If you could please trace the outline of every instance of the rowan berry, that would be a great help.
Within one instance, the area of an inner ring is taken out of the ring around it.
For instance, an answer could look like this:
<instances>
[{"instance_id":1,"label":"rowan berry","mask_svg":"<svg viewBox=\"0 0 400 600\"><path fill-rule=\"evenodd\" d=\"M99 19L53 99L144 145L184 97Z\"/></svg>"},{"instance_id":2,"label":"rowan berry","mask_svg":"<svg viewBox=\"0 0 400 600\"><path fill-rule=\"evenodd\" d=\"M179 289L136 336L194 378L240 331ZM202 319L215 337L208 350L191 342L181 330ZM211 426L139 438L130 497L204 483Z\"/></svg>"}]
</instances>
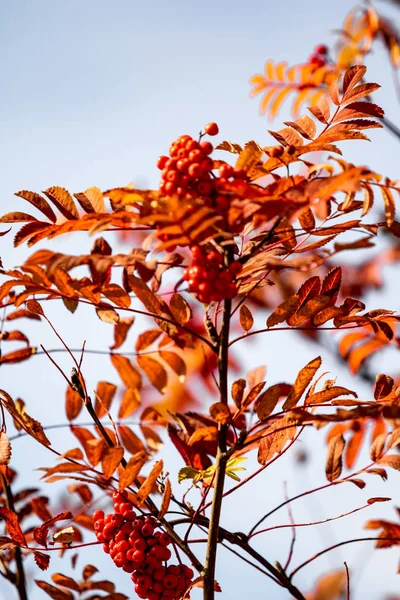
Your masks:
<instances>
[{"instance_id":1,"label":"rowan berry","mask_svg":"<svg viewBox=\"0 0 400 600\"><path fill-rule=\"evenodd\" d=\"M104 536L105 540L109 540L113 537L115 530L115 528L113 524L109 523L107 523L104 527L102 534Z\"/></svg>"},{"instance_id":2,"label":"rowan berry","mask_svg":"<svg viewBox=\"0 0 400 600\"><path fill-rule=\"evenodd\" d=\"M206 141L204 141L200 143L200 146L204 153L207 155L211 154L213 150L213 146L210 142Z\"/></svg>"},{"instance_id":3,"label":"rowan berry","mask_svg":"<svg viewBox=\"0 0 400 600\"><path fill-rule=\"evenodd\" d=\"M207 124L204 129L205 133L211 136L214 136L218 134L219 132L219 128L216 122L211 122Z\"/></svg>"},{"instance_id":4,"label":"rowan berry","mask_svg":"<svg viewBox=\"0 0 400 600\"><path fill-rule=\"evenodd\" d=\"M196 162L194 162L189 166L188 171L188 173L190 177L195 178L200 178L202 174L203 176L204 171L200 163Z\"/></svg>"},{"instance_id":5,"label":"rowan berry","mask_svg":"<svg viewBox=\"0 0 400 600\"><path fill-rule=\"evenodd\" d=\"M143 538L142 537L135 540L134 545L135 550L142 551L146 550L147 548L147 541Z\"/></svg>"},{"instance_id":6,"label":"rowan berry","mask_svg":"<svg viewBox=\"0 0 400 600\"><path fill-rule=\"evenodd\" d=\"M164 546L166 546L170 545L172 540L168 534L162 532L159 537L159 543Z\"/></svg>"},{"instance_id":7,"label":"rowan berry","mask_svg":"<svg viewBox=\"0 0 400 600\"><path fill-rule=\"evenodd\" d=\"M168 181L164 186L165 192L168 194L173 194L176 190L177 186L175 182L172 182Z\"/></svg>"},{"instance_id":8,"label":"rowan berry","mask_svg":"<svg viewBox=\"0 0 400 600\"><path fill-rule=\"evenodd\" d=\"M183 158L179 160L178 161L176 165L177 170L184 173L187 172L190 164L190 162L188 158Z\"/></svg>"},{"instance_id":9,"label":"rowan berry","mask_svg":"<svg viewBox=\"0 0 400 600\"><path fill-rule=\"evenodd\" d=\"M126 510L123 512L122 513L123 518L127 521L132 522L136 520L136 514L131 508L127 510Z\"/></svg>"},{"instance_id":10,"label":"rowan berry","mask_svg":"<svg viewBox=\"0 0 400 600\"><path fill-rule=\"evenodd\" d=\"M95 532L99 532L103 530L104 524L104 519L102 518L98 520L95 520L94 524L94 528Z\"/></svg>"},{"instance_id":11,"label":"rowan berry","mask_svg":"<svg viewBox=\"0 0 400 600\"><path fill-rule=\"evenodd\" d=\"M190 139L185 143L185 147L186 151L190 153L192 151L199 148L199 144L196 140L192 139Z\"/></svg>"},{"instance_id":12,"label":"rowan berry","mask_svg":"<svg viewBox=\"0 0 400 600\"><path fill-rule=\"evenodd\" d=\"M169 160L169 158L170 157L163 155L159 157L157 161L157 167L161 170L163 170L165 168L166 164Z\"/></svg>"},{"instance_id":13,"label":"rowan berry","mask_svg":"<svg viewBox=\"0 0 400 600\"><path fill-rule=\"evenodd\" d=\"M325 45L324 45L320 44L322 45L317 45L315 48L315 54L317 54L326 55L328 52L328 47Z\"/></svg>"},{"instance_id":14,"label":"rowan berry","mask_svg":"<svg viewBox=\"0 0 400 600\"><path fill-rule=\"evenodd\" d=\"M104 511L100 510L96 510L93 514L93 519L95 522L100 520L104 520Z\"/></svg>"}]
</instances>

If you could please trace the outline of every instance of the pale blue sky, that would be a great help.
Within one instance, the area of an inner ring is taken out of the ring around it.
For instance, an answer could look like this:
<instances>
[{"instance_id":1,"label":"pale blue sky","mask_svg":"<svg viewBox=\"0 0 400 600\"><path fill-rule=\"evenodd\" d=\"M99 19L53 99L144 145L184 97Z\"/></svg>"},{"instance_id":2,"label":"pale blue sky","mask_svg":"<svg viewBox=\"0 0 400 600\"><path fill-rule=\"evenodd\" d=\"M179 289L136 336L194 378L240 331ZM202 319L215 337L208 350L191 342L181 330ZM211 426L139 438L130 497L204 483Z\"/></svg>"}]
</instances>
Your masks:
<instances>
[{"instance_id":1,"label":"pale blue sky","mask_svg":"<svg viewBox=\"0 0 400 600\"><path fill-rule=\"evenodd\" d=\"M258 115L258 100L249 100L249 77L262 69L266 59L285 60L292 64L306 60L316 44L333 41L329 31L338 28L352 4L349 0L330 2L318 0L252 0L246 3L225 0L196 2L148 0L142 2L93 0L45 0L1 2L0 119L1 213L29 208L12 194L19 189L43 190L52 185L61 185L75 193L95 184L103 189L134 181L141 186L158 186L157 156L166 152L171 141L184 132L194 135L209 121L218 121L223 139L241 142L254 138L262 144L272 143L266 128L277 128L290 114L285 109L273 125ZM324 449L303 472L291 460L278 462L266 478L231 501L224 522L237 529L237 514L253 510L249 498L257 508L246 519L249 526L263 510L281 502L283 479L287 478L292 493L309 488L310 481L323 482ZM51 423L63 418L64 383L41 356L20 369L17 364L1 371L1 386L16 396L21 394L37 417ZM319 349L288 336L275 336L241 345L244 367L267 363L270 380L293 380L299 368L319 353ZM224 553L219 566L218 579L225 590L223 597L235 600L254 594L279 600L288 597L265 579ZM360 504L372 495L390 495L390 488L372 479L365 493L350 486L293 507L297 521L332 516ZM395 576L397 555L387 551L376 556L365 569L351 600L382 600L381 589L394 591L399 584ZM307 555L343 538L360 535L363 521L381 515L396 516L376 506L355 520L358 525L350 533L348 521L318 531L300 533L296 565ZM344 145L347 159L368 164L394 178L398 176L398 146L386 132L375 132L371 136L389 144L389 152L379 152L379 143ZM400 121L398 107L392 92L390 71L379 49L371 59L368 78L385 85L376 99L392 119ZM342 566L344 558L370 556L370 551L348 547L348 551L320 559L314 567L300 573L297 582L302 589L308 590L314 577L328 569ZM81 551L81 565L93 560L102 566L102 576L115 577L120 591L131 590L129 578L116 570L106 557L94 557L94 550ZM73 317L62 311L62 331L71 344L80 345L81 327L87 327L85 310ZM260 538L259 546L272 561L285 555L288 539L275 536ZM107 362L89 358L85 364L93 388L100 377L116 381L114 372ZM10 254L11 238L0 238L0 254L7 266L21 262L27 249ZM84 333L90 347L107 347L111 336L106 326ZM55 346L54 337L30 323L32 342ZM15 442L14 457L18 464L25 462L32 446L27 440ZM324 367L340 374L342 385L352 381L328 354ZM90 248L92 241L80 235L71 252ZM33 466L53 464L51 456L39 452ZM59 446L69 443L69 438L59 433L53 438ZM65 240L59 238L50 246L65 250ZM395 472L390 474L392 493L398 483ZM33 588L29 598L36 600L44 596ZM288 522L284 510L275 523ZM175 454L165 451L166 460L176 461ZM0 581L0 598L8 598L4 589ZM322 438L321 434L311 434L310 441ZM380 1L388 14L397 14ZM57 309L49 306L48 311L57 317ZM71 367L65 356L59 362ZM25 481L33 484L37 473ZM200 599L200 592L193 592L194 600ZM38 577L49 580L46 573Z\"/></svg>"}]
</instances>

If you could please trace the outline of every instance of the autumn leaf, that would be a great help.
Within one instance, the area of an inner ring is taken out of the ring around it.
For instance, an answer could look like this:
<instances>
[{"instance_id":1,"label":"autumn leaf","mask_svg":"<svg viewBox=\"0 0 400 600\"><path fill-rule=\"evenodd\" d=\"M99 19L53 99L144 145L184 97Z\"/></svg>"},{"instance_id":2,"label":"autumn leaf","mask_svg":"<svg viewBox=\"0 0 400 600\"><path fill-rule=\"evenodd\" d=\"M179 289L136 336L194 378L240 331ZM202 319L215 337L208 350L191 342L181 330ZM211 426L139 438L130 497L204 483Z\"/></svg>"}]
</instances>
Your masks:
<instances>
[{"instance_id":1,"label":"autumn leaf","mask_svg":"<svg viewBox=\"0 0 400 600\"><path fill-rule=\"evenodd\" d=\"M142 468L147 461L147 453L143 450L131 456L126 466L121 468L119 478L119 483L120 489L124 489L128 487L133 484L136 480Z\"/></svg>"},{"instance_id":2,"label":"autumn leaf","mask_svg":"<svg viewBox=\"0 0 400 600\"><path fill-rule=\"evenodd\" d=\"M111 354L110 357L112 363L118 372L119 375L124 384L129 388L134 388L141 389L142 379L140 374L128 358L117 354Z\"/></svg>"},{"instance_id":3,"label":"autumn leaf","mask_svg":"<svg viewBox=\"0 0 400 600\"><path fill-rule=\"evenodd\" d=\"M308 386L312 380L316 372L319 368L321 364L321 357L317 357L311 361L304 367L300 370L298 374L291 390L288 395L287 399L283 405L283 410L288 410L294 407L298 402L302 396Z\"/></svg>"},{"instance_id":4,"label":"autumn leaf","mask_svg":"<svg viewBox=\"0 0 400 600\"><path fill-rule=\"evenodd\" d=\"M169 306L172 314L178 324L183 325L189 322L192 317L192 311L189 305L183 297L179 293L174 293L171 297L169 302Z\"/></svg>"},{"instance_id":5,"label":"autumn leaf","mask_svg":"<svg viewBox=\"0 0 400 600\"><path fill-rule=\"evenodd\" d=\"M240 308L240 323L243 329L247 332L251 329L254 323L254 319L251 312L245 304L242 304Z\"/></svg>"},{"instance_id":6,"label":"autumn leaf","mask_svg":"<svg viewBox=\"0 0 400 600\"><path fill-rule=\"evenodd\" d=\"M331 439L329 443L328 450L328 454L325 467L326 475L328 481L332 482L339 478L342 470L342 457L343 451L345 447L345 441L343 435L339 434Z\"/></svg>"},{"instance_id":7,"label":"autumn leaf","mask_svg":"<svg viewBox=\"0 0 400 600\"><path fill-rule=\"evenodd\" d=\"M99 418L103 417L109 410L112 402L115 396L117 388L115 385L105 381L99 381L95 393L95 412Z\"/></svg>"},{"instance_id":8,"label":"autumn leaf","mask_svg":"<svg viewBox=\"0 0 400 600\"><path fill-rule=\"evenodd\" d=\"M141 399L139 391L135 388L127 388L123 396L119 409L118 415L119 419L123 419L129 416L137 410L141 403Z\"/></svg>"},{"instance_id":9,"label":"autumn leaf","mask_svg":"<svg viewBox=\"0 0 400 600\"><path fill-rule=\"evenodd\" d=\"M107 479L113 475L117 467L120 463L122 459L124 454L124 450L122 446L118 446L105 449L102 456L102 466L103 474Z\"/></svg>"},{"instance_id":10,"label":"autumn leaf","mask_svg":"<svg viewBox=\"0 0 400 600\"><path fill-rule=\"evenodd\" d=\"M26 539L19 524L18 516L15 512L9 509L5 506L0 506L0 518L4 519L7 533L12 539L16 543L21 546L27 546Z\"/></svg>"},{"instance_id":11,"label":"autumn leaf","mask_svg":"<svg viewBox=\"0 0 400 600\"><path fill-rule=\"evenodd\" d=\"M50 562L50 557L49 555L39 551L36 551L32 554L34 554L34 558L35 562L40 569L44 571L45 569L46 571L49 566Z\"/></svg>"},{"instance_id":12,"label":"autumn leaf","mask_svg":"<svg viewBox=\"0 0 400 600\"><path fill-rule=\"evenodd\" d=\"M72 422L80 413L83 406L83 401L80 395L74 390L69 386L68 386L66 391L65 408L67 419Z\"/></svg>"},{"instance_id":13,"label":"autumn leaf","mask_svg":"<svg viewBox=\"0 0 400 600\"><path fill-rule=\"evenodd\" d=\"M167 373L163 366L162 366L160 362L148 356L138 355L137 358L137 362L140 368L144 371L148 378L151 384L158 390L163 394L167 386L168 378Z\"/></svg>"},{"instance_id":14,"label":"autumn leaf","mask_svg":"<svg viewBox=\"0 0 400 600\"><path fill-rule=\"evenodd\" d=\"M153 467L150 473L142 484L136 496L135 500L138 506L143 505L148 496L152 493L154 485L161 474L163 470L163 461L161 460L154 463Z\"/></svg>"},{"instance_id":15,"label":"autumn leaf","mask_svg":"<svg viewBox=\"0 0 400 600\"><path fill-rule=\"evenodd\" d=\"M68 591L64 591L57 587L51 585L44 581L39 580L35 580L36 585L44 591L48 595L54 600L74 600L74 597L72 593Z\"/></svg>"},{"instance_id":16,"label":"autumn leaf","mask_svg":"<svg viewBox=\"0 0 400 600\"><path fill-rule=\"evenodd\" d=\"M167 478L164 483L164 490L162 499L158 516L158 519L162 519L165 515L167 512L169 507L172 494L171 484L169 478Z\"/></svg>"}]
</instances>

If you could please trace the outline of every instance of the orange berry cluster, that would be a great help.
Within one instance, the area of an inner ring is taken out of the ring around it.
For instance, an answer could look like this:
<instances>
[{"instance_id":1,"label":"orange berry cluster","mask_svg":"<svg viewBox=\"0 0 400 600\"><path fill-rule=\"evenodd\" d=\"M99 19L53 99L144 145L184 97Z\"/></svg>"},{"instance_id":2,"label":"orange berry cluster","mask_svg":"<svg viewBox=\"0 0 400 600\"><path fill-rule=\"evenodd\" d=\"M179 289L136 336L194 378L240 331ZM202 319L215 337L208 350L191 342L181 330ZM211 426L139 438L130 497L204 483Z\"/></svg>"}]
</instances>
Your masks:
<instances>
[{"instance_id":1,"label":"orange berry cluster","mask_svg":"<svg viewBox=\"0 0 400 600\"><path fill-rule=\"evenodd\" d=\"M313 53L308 60L309 64L311 64L315 66L315 68L319 68L325 66L327 62L327 59L328 49L326 45L320 45L316 46Z\"/></svg>"},{"instance_id":2,"label":"orange berry cluster","mask_svg":"<svg viewBox=\"0 0 400 600\"><path fill-rule=\"evenodd\" d=\"M95 533L98 541L102 542L104 551L110 555L116 566L131 574L132 581L135 585L135 592L139 598L148 600L177 599L181 597L190 585L193 575L192 569L183 564L166 566L162 564L171 557L171 552L168 547L172 541L168 534L157 529L157 520L151 516L137 516L126 492L122 490L113 494L114 506L114 512L106 515L99 509L93 515Z\"/></svg>"},{"instance_id":3,"label":"orange berry cluster","mask_svg":"<svg viewBox=\"0 0 400 600\"><path fill-rule=\"evenodd\" d=\"M196 295L199 301L205 304L215 301L217 302L226 299L232 299L237 295L238 291L235 279L242 269L242 264L238 261L233 261L228 268L225 266L223 257L221 253L214 249L208 250L199 246L192 246L190 249L192 254L193 260L190 266L186 268L183 275L183 279L188 282L190 292Z\"/></svg>"},{"instance_id":4,"label":"orange berry cluster","mask_svg":"<svg viewBox=\"0 0 400 600\"><path fill-rule=\"evenodd\" d=\"M215 210L222 218L221 228L234 234L240 233L245 223L241 218L236 216L235 222L228 222L228 211L232 203L238 199L251 199L263 194L262 188L251 184L244 170L232 166L224 162L220 162L214 170L214 163L210 156L213 150L213 145L207 141L200 141L205 134L213 136L219 132L218 124L211 122L204 129L205 133L201 134L199 142L188 135L183 135L171 144L169 156L160 156L157 165L161 172L160 192L167 197L175 195L187 201L198 199ZM160 233L159 239L166 242L171 238L167 235ZM202 238L206 239L211 234L208 230L203 232ZM187 216L196 208L188 205ZM171 243L171 251L175 249ZM155 225L158 230L160 225ZM219 171L218 175L214 171Z\"/></svg>"},{"instance_id":5,"label":"orange berry cluster","mask_svg":"<svg viewBox=\"0 0 400 600\"><path fill-rule=\"evenodd\" d=\"M158 168L162 170L161 177L162 181L160 187L160 191L166 196L176 195L189 199L195 196L208 196L212 190L211 173L213 166L213 161L209 156L213 150L213 145L207 141L202 141L198 142L188 135L182 135L176 141L171 144L170 149L169 156L160 156L157 163Z\"/></svg>"}]
</instances>

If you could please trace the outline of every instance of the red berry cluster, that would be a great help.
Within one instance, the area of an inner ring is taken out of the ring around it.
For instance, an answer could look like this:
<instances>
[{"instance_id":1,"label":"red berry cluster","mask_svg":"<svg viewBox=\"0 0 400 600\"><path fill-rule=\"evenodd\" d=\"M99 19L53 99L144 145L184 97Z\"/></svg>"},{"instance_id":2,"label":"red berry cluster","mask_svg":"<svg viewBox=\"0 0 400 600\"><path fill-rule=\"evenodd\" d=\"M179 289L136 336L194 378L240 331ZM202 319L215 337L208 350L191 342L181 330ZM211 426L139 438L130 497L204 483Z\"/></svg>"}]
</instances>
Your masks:
<instances>
[{"instance_id":1,"label":"red berry cluster","mask_svg":"<svg viewBox=\"0 0 400 600\"><path fill-rule=\"evenodd\" d=\"M234 216L229 215L229 210L234 202L258 197L264 193L263 189L258 186L251 184L245 171L221 161L216 166L210 155L213 150L213 145L207 141L202 141L202 137L206 134L213 136L218 134L218 124L211 122L204 129L205 133L200 135L200 140L196 141L190 135L183 135L171 144L169 156L160 156L157 165L161 172L160 192L166 197L177 196L186 202L186 217L197 210L195 203L199 201L213 209L222 217L218 225L222 230L234 234L239 234L247 222L237 209ZM165 247L169 251L173 251L175 247L173 242L174 236L160 232L157 237L164 242L171 242L170 246ZM196 238L195 242L203 241L215 234L215 230L211 227L201 232L201 239ZM156 229L162 229L162 224L156 224Z\"/></svg>"},{"instance_id":2,"label":"red berry cluster","mask_svg":"<svg viewBox=\"0 0 400 600\"><path fill-rule=\"evenodd\" d=\"M193 261L190 267L186 268L183 275L183 279L187 281L191 292L197 295L198 300L205 304L208 304L213 301L220 301L224 299L233 299L238 293L235 277L239 274L242 269L242 264L238 261L233 261L228 268L225 266L222 254L214 249L208 250L199 246L192 246L190 249L193 257Z\"/></svg>"},{"instance_id":3,"label":"red berry cluster","mask_svg":"<svg viewBox=\"0 0 400 600\"><path fill-rule=\"evenodd\" d=\"M116 566L131 574L132 581L135 585L135 592L139 598L150 600L175 599L180 598L190 585L193 575L192 569L183 564L166 566L162 564L171 557L171 552L168 547L172 540L167 533L157 530L157 520L151 516L137 516L125 490L113 493L114 507L114 512L106 515L99 509L93 515L95 533L98 541L102 542L104 551L110 555Z\"/></svg>"},{"instance_id":4,"label":"red berry cluster","mask_svg":"<svg viewBox=\"0 0 400 600\"><path fill-rule=\"evenodd\" d=\"M308 60L309 64L311 64L315 66L315 68L319 68L325 66L327 62L327 59L328 49L326 45L320 45L316 46L313 53Z\"/></svg>"},{"instance_id":5,"label":"red berry cluster","mask_svg":"<svg viewBox=\"0 0 400 600\"><path fill-rule=\"evenodd\" d=\"M213 145L207 141L202 141L198 142L188 135L182 135L176 141L171 144L170 149L169 156L160 156L157 163L158 168L162 170L161 176L162 180L160 187L160 191L166 196L176 195L190 199L195 196L208 196L212 190L211 173L213 166L213 161L209 156L213 150Z\"/></svg>"}]
</instances>

